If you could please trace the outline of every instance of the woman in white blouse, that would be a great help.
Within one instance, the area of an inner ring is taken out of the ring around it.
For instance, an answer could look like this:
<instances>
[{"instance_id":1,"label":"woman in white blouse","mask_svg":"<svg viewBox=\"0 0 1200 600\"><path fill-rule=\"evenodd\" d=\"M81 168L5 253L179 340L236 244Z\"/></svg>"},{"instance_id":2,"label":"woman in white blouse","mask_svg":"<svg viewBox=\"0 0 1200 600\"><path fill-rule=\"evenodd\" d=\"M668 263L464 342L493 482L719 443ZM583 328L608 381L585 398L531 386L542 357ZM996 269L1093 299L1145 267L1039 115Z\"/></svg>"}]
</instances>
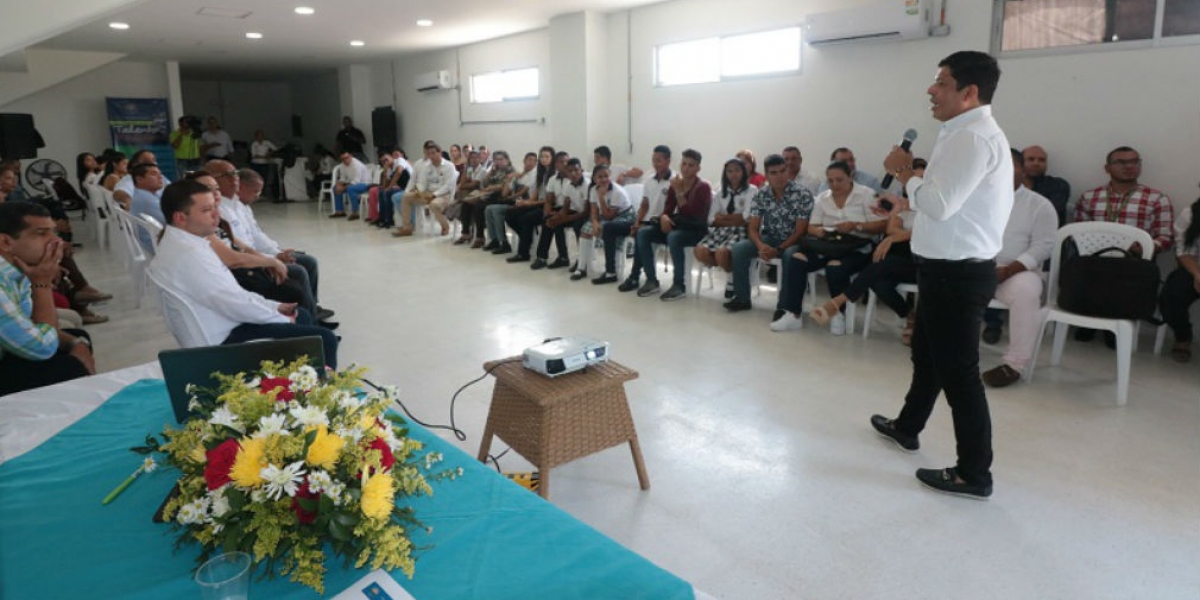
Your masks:
<instances>
[{"instance_id":1,"label":"woman in white blouse","mask_svg":"<svg viewBox=\"0 0 1200 600\"><path fill-rule=\"evenodd\" d=\"M717 266L727 273L732 273L732 246L747 237L746 227L750 201L759 189L749 183L749 176L745 163L736 157L725 162L723 171L720 192L713 199L708 234L694 247L694 255L699 262L709 267ZM725 298L733 298L734 294L732 280L726 283Z\"/></svg>"},{"instance_id":2,"label":"woman in white blouse","mask_svg":"<svg viewBox=\"0 0 1200 600\"><path fill-rule=\"evenodd\" d=\"M853 182L850 166L841 160L828 165L826 172L829 188L817 196L807 234L815 238L852 237L870 240L886 231L887 219L874 214L872 210L875 200L873 189ZM837 258L814 253L807 255L803 250L793 255L790 259L807 263L806 268L809 272L824 268L830 296L835 297L844 293L854 275L868 266L871 261L872 246L868 243ZM845 317L840 309L829 320L830 330L835 335L843 335L845 331Z\"/></svg>"},{"instance_id":3,"label":"woman in white blouse","mask_svg":"<svg viewBox=\"0 0 1200 600\"><path fill-rule=\"evenodd\" d=\"M611 175L608 165L599 164L594 167L588 196L591 214L589 219L581 228L579 238L579 258L576 271L571 274L571 280L577 281L585 278L592 261L596 242L595 237L601 233L605 224L612 223L631 224L635 216L630 199L623 188L611 180ZM617 282L613 252L606 252L604 273L592 282L597 284Z\"/></svg>"}]
</instances>

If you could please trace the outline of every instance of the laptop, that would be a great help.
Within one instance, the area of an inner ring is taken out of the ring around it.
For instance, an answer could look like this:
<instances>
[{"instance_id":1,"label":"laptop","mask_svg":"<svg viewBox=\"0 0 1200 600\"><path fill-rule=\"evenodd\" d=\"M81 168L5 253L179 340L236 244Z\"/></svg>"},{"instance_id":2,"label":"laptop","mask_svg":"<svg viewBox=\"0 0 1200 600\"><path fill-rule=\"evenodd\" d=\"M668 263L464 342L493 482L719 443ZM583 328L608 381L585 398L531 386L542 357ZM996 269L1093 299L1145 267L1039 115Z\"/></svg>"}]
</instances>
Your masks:
<instances>
[{"instance_id":1,"label":"laptop","mask_svg":"<svg viewBox=\"0 0 1200 600\"><path fill-rule=\"evenodd\" d=\"M160 351L158 356L176 421L182 424L189 416L188 406L190 398L186 391L187 384L195 384L202 387L214 387L218 382L211 376L215 372L226 374L257 371L264 360L291 362L303 356L308 356L310 365L318 372L319 377L324 378L324 359L322 341L319 335L287 339L255 341L237 344Z\"/></svg>"}]
</instances>

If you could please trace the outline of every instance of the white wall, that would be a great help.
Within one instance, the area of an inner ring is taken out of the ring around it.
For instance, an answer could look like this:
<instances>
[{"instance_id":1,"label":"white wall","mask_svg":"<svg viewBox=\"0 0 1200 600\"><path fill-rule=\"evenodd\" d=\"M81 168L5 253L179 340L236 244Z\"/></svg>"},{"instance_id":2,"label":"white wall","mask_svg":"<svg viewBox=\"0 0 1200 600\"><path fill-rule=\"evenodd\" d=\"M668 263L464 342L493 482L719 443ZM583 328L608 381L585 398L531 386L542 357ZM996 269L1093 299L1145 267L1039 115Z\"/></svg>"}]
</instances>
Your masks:
<instances>
[{"instance_id":1,"label":"white wall","mask_svg":"<svg viewBox=\"0 0 1200 600\"><path fill-rule=\"evenodd\" d=\"M248 142L253 139L253 132L257 129L264 129L267 138L278 145L291 139L291 116L294 111L291 84L286 82L268 81L219 81L184 78L181 82L185 113L205 119L215 115L234 140Z\"/></svg>"},{"instance_id":2,"label":"white wall","mask_svg":"<svg viewBox=\"0 0 1200 600\"><path fill-rule=\"evenodd\" d=\"M323 74L294 80L291 86L293 111L301 116L304 136L302 137L305 153L311 151L314 144L320 144L332 150L337 132L340 128L342 114L339 95L338 76L336 71L331 70Z\"/></svg>"},{"instance_id":3,"label":"white wall","mask_svg":"<svg viewBox=\"0 0 1200 600\"><path fill-rule=\"evenodd\" d=\"M63 164L73 176L75 156L84 151L96 153L111 145L105 97L167 98L168 93L165 63L118 61L11 103L0 107L0 112L33 113L36 127L46 142L46 147L39 151L39 158L51 158Z\"/></svg>"}]
</instances>

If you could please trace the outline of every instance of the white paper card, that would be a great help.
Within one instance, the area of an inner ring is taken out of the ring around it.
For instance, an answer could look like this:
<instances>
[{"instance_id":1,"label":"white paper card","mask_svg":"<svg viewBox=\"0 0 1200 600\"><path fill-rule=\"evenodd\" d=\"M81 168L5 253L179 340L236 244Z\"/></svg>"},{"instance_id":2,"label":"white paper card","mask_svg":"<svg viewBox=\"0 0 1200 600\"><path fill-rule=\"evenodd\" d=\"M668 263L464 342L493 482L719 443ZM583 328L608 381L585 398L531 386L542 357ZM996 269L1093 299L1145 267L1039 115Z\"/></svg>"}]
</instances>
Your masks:
<instances>
[{"instance_id":1,"label":"white paper card","mask_svg":"<svg viewBox=\"0 0 1200 600\"><path fill-rule=\"evenodd\" d=\"M386 572L380 569L372 572L362 578L332 599L334 600L416 600L413 596L406 591Z\"/></svg>"}]
</instances>

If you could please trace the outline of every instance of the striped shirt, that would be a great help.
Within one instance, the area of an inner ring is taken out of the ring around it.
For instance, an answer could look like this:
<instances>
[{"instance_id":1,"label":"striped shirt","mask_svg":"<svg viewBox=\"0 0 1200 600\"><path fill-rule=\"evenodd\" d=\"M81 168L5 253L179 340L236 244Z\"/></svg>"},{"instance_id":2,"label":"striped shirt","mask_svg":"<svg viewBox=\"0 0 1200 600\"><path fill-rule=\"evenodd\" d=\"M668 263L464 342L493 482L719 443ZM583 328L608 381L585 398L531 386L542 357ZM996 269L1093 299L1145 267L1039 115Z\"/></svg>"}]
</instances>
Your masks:
<instances>
[{"instance_id":1,"label":"striped shirt","mask_svg":"<svg viewBox=\"0 0 1200 600\"><path fill-rule=\"evenodd\" d=\"M1174 216L1170 198L1160 191L1139 184L1125 195L1116 194L1110 186L1096 188L1082 194L1075 206L1074 222L1095 221L1103 221L1119 223L1136 227L1149 233L1154 240L1156 251L1164 251L1172 247Z\"/></svg>"},{"instance_id":2,"label":"striped shirt","mask_svg":"<svg viewBox=\"0 0 1200 600\"><path fill-rule=\"evenodd\" d=\"M58 333L52 325L35 323L32 319L32 307L31 283L27 276L0 257L0 359L6 352L28 360L46 360L58 351Z\"/></svg>"}]
</instances>

